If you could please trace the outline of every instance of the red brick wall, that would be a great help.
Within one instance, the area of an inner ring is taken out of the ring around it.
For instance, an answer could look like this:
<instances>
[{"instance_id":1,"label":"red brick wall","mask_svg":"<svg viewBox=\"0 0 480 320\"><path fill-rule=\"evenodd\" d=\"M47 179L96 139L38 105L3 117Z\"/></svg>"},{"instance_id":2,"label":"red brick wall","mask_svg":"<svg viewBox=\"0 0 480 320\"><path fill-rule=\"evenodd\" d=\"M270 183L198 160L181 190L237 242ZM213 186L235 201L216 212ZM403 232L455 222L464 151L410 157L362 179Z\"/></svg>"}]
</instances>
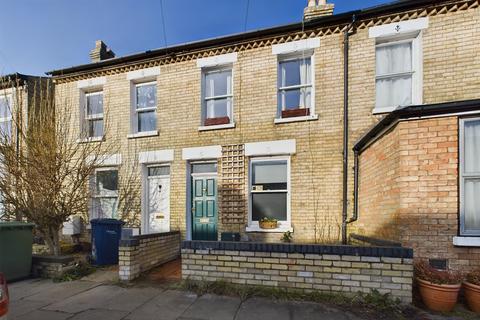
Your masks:
<instances>
[{"instance_id":1,"label":"red brick wall","mask_svg":"<svg viewBox=\"0 0 480 320\"><path fill-rule=\"evenodd\" d=\"M414 248L414 257L448 259L450 268L459 269L467 269L480 266L480 248L453 247L453 239L458 233L458 117L446 117L421 120L402 121L389 132L374 143L360 155L359 221L354 225L358 232L372 236L381 237L386 234L392 234L394 240L399 240L406 246ZM392 195L398 191L398 203L391 202ZM386 172L399 173L393 180ZM385 219L392 214L390 221ZM392 137L398 139L397 145ZM371 192L380 190L381 194ZM396 144L399 148L395 152Z\"/></svg>"}]
</instances>

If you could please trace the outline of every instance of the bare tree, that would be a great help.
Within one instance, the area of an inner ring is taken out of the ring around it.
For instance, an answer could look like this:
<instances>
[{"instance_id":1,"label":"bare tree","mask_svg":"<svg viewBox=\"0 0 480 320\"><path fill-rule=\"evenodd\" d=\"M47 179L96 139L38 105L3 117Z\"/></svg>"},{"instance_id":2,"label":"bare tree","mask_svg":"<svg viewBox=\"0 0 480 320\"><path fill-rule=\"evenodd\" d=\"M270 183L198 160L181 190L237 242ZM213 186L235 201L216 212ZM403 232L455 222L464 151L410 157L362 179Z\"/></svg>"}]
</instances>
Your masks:
<instances>
[{"instance_id":1,"label":"bare tree","mask_svg":"<svg viewBox=\"0 0 480 320\"><path fill-rule=\"evenodd\" d=\"M54 92L51 82L47 81L35 83L32 96L26 104L24 97L19 97L20 90L12 90L15 102L11 107L13 117L12 130L0 130L0 189L6 214L22 218L35 224L37 230L43 237L51 254L60 255L59 235L63 224L72 215L85 215L88 211L88 202L91 196L89 181L96 168L104 159L103 155L111 152L113 143L107 144L101 141L93 143L78 143L79 135L72 130L72 121L73 107L68 103L59 103L55 101Z\"/></svg>"}]
</instances>

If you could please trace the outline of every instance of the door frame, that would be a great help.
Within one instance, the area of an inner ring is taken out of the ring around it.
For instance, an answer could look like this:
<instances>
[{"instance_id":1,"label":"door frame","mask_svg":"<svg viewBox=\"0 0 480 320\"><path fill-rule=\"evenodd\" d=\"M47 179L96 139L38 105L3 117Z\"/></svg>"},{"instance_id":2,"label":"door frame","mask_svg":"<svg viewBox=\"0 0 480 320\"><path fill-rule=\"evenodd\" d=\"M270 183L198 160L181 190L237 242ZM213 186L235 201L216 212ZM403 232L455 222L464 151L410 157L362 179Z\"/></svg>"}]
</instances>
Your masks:
<instances>
[{"instance_id":1,"label":"door frame","mask_svg":"<svg viewBox=\"0 0 480 320\"><path fill-rule=\"evenodd\" d=\"M148 207L148 191L147 193L149 175L148 177L148 168L153 167L170 167L170 173L168 176L170 179L170 191L171 189L171 163L150 163L142 165L141 174L142 183L141 202L141 234L148 234L148 214L149 216ZM161 175L160 177L167 177L167 175Z\"/></svg>"},{"instance_id":2,"label":"door frame","mask_svg":"<svg viewBox=\"0 0 480 320\"><path fill-rule=\"evenodd\" d=\"M191 241L193 237L192 216L192 192L193 190L192 185L192 181L194 176L199 177L215 177L217 184L217 207L218 205L218 159L208 159L206 160L195 160L187 161L186 176L186 238L187 241ZM192 174L192 166L195 164L201 164L204 163L217 163L217 172L202 173ZM217 229L218 227L218 209L217 211Z\"/></svg>"}]
</instances>

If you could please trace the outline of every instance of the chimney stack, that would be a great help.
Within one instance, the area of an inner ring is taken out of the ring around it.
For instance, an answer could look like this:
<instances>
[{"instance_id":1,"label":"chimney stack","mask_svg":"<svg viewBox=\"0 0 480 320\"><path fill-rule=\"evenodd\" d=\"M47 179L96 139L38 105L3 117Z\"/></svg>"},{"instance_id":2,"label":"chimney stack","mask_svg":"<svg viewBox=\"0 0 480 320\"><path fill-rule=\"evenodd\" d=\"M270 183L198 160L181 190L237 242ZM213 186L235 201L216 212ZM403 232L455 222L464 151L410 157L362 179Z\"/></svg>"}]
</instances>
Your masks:
<instances>
[{"instance_id":1,"label":"chimney stack","mask_svg":"<svg viewBox=\"0 0 480 320\"><path fill-rule=\"evenodd\" d=\"M90 56L91 62L98 62L103 60L110 59L115 57L115 53L109 48L107 46L102 40L97 40L95 43L95 48L90 51Z\"/></svg>"},{"instance_id":2,"label":"chimney stack","mask_svg":"<svg viewBox=\"0 0 480 320\"><path fill-rule=\"evenodd\" d=\"M326 0L308 0L308 6L305 8L304 13L304 20L307 21L313 20L313 19L325 16L329 16L333 15L334 8L334 4L332 4L326 3Z\"/></svg>"}]
</instances>

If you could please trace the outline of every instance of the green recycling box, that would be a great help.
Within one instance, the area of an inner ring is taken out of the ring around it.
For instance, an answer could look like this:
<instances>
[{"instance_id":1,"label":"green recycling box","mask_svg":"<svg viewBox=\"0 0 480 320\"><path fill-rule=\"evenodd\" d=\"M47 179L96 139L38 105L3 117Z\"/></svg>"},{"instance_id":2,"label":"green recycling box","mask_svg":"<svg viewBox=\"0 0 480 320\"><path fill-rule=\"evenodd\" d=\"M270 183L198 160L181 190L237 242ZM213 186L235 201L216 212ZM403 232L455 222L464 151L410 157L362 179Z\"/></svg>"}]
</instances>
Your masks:
<instances>
[{"instance_id":1,"label":"green recycling box","mask_svg":"<svg viewBox=\"0 0 480 320\"><path fill-rule=\"evenodd\" d=\"M8 281L16 280L28 277L31 271L32 255L32 247L33 235L32 230L35 224L18 222L0 222L0 273L3 273Z\"/></svg>"}]
</instances>

